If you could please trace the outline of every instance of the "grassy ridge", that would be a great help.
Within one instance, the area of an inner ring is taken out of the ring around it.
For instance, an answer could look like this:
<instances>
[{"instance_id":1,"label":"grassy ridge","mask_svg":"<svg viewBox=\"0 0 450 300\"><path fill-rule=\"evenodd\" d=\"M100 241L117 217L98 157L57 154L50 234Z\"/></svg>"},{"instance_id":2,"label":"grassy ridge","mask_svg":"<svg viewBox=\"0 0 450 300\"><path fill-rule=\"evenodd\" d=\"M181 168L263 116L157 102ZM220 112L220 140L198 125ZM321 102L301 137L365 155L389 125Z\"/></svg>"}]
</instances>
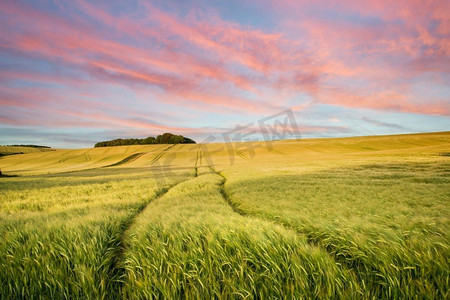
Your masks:
<instances>
[{"instance_id":1,"label":"grassy ridge","mask_svg":"<svg viewBox=\"0 0 450 300\"><path fill-rule=\"evenodd\" d=\"M268 169L298 162L304 162L309 169L318 163L329 161L347 164L351 162L360 163L365 163L376 158L382 158L388 156L423 155L449 153L450 132L443 133L421 134L390 136L360 137L333 139L311 139L296 141L280 141L272 142L273 151L269 151L264 142L257 142L226 145L222 144L194 145L176 145L167 153L176 155L176 162L165 159L157 162L161 165L174 165L181 167L191 163L192 157L191 153L202 149L201 165L215 165L221 168L227 168L232 164L252 164L263 161ZM169 145L136 145L72 150L58 149L54 151L30 153L29 154L0 157L0 166L4 173L12 175L33 175L84 170L109 166L118 163L133 154L144 153L141 157L120 167L147 167L156 163L152 160L163 151ZM39 148L29 148L33 151L39 151ZM253 152L249 153L250 148Z\"/></svg>"},{"instance_id":2,"label":"grassy ridge","mask_svg":"<svg viewBox=\"0 0 450 300\"><path fill-rule=\"evenodd\" d=\"M39 147L34 147L14 146L0 146L0 157L3 156L17 154L35 153L42 152L51 151L53 150L49 148Z\"/></svg>"},{"instance_id":3,"label":"grassy ridge","mask_svg":"<svg viewBox=\"0 0 450 300\"><path fill-rule=\"evenodd\" d=\"M6 174L30 175L41 174L56 173L76 171L89 169L100 168L116 164L122 161L131 155L138 153L148 153L152 155L165 147L162 145L150 146L125 146L106 148L80 149L74 150L67 150L57 149L56 151L19 155L4 157L0 159L0 166Z\"/></svg>"},{"instance_id":4,"label":"grassy ridge","mask_svg":"<svg viewBox=\"0 0 450 300\"><path fill-rule=\"evenodd\" d=\"M338 168L304 174L279 175L275 173L263 178L242 180L228 173L229 183L226 187L234 204L242 211L248 214L283 224L304 234L313 242L318 244L328 251L341 263L354 270L372 296L386 298L402 298L421 297L444 298L448 296L450 269L448 258L450 253L449 248L450 209L449 204L450 162L439 159L431 159L427 162L409 163L372 164L349 168Z\"/></svg>"},{"instance_id":5,"label":"grassy ridge","mask_svg":"<svg viewBox=\"0 0 450 300\"><path fill-rule=\"evenodd\" d=\"M176 145L172 146L164 145L124 146L69 150L59 149L52 151L0 157L0 167L5 174L14 175L28 175L51 174L66 172L70 172L101 168L115 166L119 167L136 168L155 166L172 165L176 167L186 167L194 164L199 146L194 144L188 145ZM165 151L169 146L171 148L169 153ZM173 154L173 160L170 155L168 158L166 154Z\"/></svg>"}]
</instances>

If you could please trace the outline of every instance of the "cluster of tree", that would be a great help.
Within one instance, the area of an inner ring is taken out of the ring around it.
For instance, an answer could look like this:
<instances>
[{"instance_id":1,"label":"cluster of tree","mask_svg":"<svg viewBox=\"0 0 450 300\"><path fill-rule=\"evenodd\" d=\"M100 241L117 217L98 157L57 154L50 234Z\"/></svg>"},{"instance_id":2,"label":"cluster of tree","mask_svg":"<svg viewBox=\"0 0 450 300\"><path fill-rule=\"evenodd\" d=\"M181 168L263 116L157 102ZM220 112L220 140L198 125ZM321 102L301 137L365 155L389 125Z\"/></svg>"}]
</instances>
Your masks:
<instances>
[{"instance_id":1,"label":"cluster of tree","mask_svg":"<svg viewBox=\"0 0 450 300\"><path fill-rule=\"evenodd\" d=\"M41 148L52 148L48 146L35 145L31 145L31 144L29 145L8 145L6 146L13 147L26 147Z\"/></svg>"},{"instance_id":2,"label":"cluster of tree","mask_svg":"<svg viewBox=\"0 0 450 300\"><path fill-rule=\"evenodd\" d=\"M184 137L180 135L176 135L169 133L165 133L156 137L149 137L142 139L132 139L134 138L126 139L116 139L109 141L107 141L96 143L94 147L108 147L112 146L133 145L137 145L160 144L187 144L196 143L195 141L189 138Z\"/></svg>"}]
</instances>

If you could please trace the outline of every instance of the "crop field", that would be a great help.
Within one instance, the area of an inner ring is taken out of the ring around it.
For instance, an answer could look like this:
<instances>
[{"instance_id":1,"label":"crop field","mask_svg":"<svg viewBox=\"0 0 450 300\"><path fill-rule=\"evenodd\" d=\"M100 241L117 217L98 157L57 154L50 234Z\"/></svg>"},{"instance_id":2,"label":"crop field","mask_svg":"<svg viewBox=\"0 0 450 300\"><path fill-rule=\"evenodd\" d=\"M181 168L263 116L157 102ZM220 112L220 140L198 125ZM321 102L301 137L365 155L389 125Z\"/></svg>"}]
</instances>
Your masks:
<instances>
[{"instance_id":1,"label":"crop field","mask_svg":"<svg viewBox=\"0 0 450 300\"><path fill-rule=\"evenodd\" d=\"M8 155L19 154L33 153L50 151L53 149L47 148L32 147L14 146L0 146L0 156L4 156Z\"/></svg>"},{"instance_id":2,"label":"crop field","mask_svg":"<svg viewBox=\"0 0 450 300\"><path fill-rule=\"evenodd\" d=\"M0 157L0 167L5 177L0 178L0 299L212 299L450 299L450 132L439 133L326 139L285 140L266 143L155 145L105 147L88 149L41 151L37 149ZM3 153L18 151L1 147Z\"/></svg>"}]
</instances>

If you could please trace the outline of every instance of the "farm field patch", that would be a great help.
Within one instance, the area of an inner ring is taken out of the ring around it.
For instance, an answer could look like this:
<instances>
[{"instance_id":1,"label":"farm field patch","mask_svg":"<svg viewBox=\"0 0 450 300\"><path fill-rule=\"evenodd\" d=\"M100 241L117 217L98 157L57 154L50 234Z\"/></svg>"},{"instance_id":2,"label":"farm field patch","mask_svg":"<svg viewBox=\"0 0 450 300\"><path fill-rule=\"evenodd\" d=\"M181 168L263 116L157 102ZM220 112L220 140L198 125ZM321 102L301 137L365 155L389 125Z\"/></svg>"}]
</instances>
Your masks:
<instances>
[{"instance_id":1,"label":"farm field patch","mask_svg":"<svg viewBox=\"0 0 450 300\"><path fill-rule=\"evenodd\" d=\"M445 298L449 296L450 214L450 159L450 132L441 133L332 139L290 140L273 142L271 151L264 143L126 146L41 152L3 156L0 160L0 167L5 174L19 176L0 178L0 295L10 298L82 298L86 299L199 298L346 298L361 299L384 298Z\"/></svg>"}]
</instances>

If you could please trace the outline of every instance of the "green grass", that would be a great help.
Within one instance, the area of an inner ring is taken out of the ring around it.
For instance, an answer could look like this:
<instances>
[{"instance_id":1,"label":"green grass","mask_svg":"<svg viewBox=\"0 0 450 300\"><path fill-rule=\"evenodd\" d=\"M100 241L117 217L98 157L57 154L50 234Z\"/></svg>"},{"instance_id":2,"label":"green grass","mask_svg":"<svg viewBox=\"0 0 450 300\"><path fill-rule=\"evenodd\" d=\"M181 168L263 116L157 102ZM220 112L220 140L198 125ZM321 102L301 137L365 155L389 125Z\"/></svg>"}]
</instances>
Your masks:
<instances>
[{"instance_id":1,"label":"green grass","mask_svg":"<svg viewBox=\"0 0 450 300\"><path fill-rule=\"evenodd\" d=\"M275 224L254 218L245 217L234 212L224 199L221 192L223 178L216 174L208 173L178 185L163 197L151 203L137 219L127 233L127 250L124 263L126 274L123 290L126 299L167 298L171 299L183 297L191 298L234 297L242 298L291 297L302 295L309 298L314 297L324 298L348 296L357 296L360 290L352 272L339 268L327 252L317 247L309 245L304 237Z\"/></svg>"},{"instance_id":2,"label":"green grass","mask_svg":"<svg viewBox=\"0 0 450 300\"><path fill-rule=\"evenodd\" d=\"M239 145L231 159L224 144L196 145L153 145L53 151L3 156L0 160L0 167L5 174L20 176L0 178L0 299L71 298L76 299L211 298L264 298L437 299L450 298L450 272L450 162L449 158L450 136L449 132L413 135L284 141L273 142L274 150L270 152L261 142ZM255 149L254 155L248 152L248 145Z\"/></svg>"},{"instance_id":3,"label":"green grass","mask_svg":"<svg viewBox=\"0 0 450 300\"><path fill-rule=\"evenodd\" d=\"M122 242L122 234L135 215L159 194L164 187L158 187L152 173L140 171L133 174L103 175L97 171L97 176L85 177L73 177L69 175L54 177L4 178L0 183L0 233L2 237L0 244L0 296L8 298L87 298L92 299L115 298L110 292L117 289L120 273L114 267ZM169 186L191 177L192 173L181 173L167 179Z\"/></svg>"},{"instance_id":4,"label":"green grass","mask_svg":"<svg viewBox=\"0 0 450 300\"><path fill-rule=\"evenodd\" d=\"M449 252L450 178L450 163L431 159L428 163L376 164L354 167L339 168L304 174L272 175L256 179L240 180L234 177L232 172L226 176L230 178L226 187L231 200L238 210L245 214L276 222L307 236L311 243L319 245L330 253L336 260L358 273L359 282L364 284L373 296L385 298L402 298L421 297L444 298L448 295L450 268L448 261Z\"/></svg>"}]
</instances>

